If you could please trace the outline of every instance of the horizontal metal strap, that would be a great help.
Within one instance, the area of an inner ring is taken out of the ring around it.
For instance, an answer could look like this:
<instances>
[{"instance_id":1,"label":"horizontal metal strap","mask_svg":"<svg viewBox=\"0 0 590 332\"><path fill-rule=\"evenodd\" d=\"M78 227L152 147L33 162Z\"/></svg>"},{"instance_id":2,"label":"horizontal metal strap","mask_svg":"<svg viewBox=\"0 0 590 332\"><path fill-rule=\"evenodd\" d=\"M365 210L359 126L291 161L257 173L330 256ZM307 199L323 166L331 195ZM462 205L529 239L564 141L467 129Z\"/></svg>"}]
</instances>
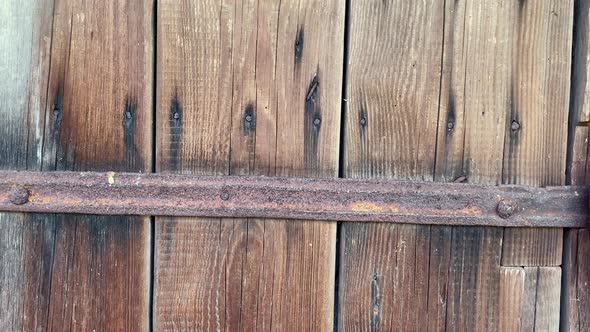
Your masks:
<instances>
[{"instance_id":1,"label":"horizontal metal strap","mask_svg":"<svg viewBox=\"0 0 590 332\"><path fill-rule=\"evenodd\" d=\"M290 219L367 222L385 222L444 225L465 225L517 227L588 227L588 187L556 187L538 188L512 185L488 186L470 184L373 180L219 176L213 177L161 174L74 172L32 172L0 171L0 211L118 215L188 216Z\"/></svg>"}]
</instances>

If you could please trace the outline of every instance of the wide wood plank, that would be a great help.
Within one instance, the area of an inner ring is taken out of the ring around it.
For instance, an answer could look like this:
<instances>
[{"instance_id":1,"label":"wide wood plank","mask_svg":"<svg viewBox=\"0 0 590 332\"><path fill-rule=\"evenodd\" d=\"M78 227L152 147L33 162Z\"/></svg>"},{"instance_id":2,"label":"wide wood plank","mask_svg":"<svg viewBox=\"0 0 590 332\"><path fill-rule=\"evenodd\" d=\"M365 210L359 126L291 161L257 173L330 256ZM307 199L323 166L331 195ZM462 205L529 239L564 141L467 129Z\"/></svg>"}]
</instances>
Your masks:
<instances>
[{"instance_id":1,"label":"wide wood plank","mask_svg":"<svg viewBox=\"0 0 590 332\"><path fill-rule=\"evenodd\" d=\"M10 120L3 116L3 129L13 133L14 142L0 145L0 153L18 157L14 159L2 158L3 168L22 168L50 170L151 171L152 59L152 3L148 1L71 1L41 1L32 3L3 2L1 14L18 23L1 30L9 35L1 41L19 44L18 48L8 47L15 52L6 60L19 59L31 67L22 67L2 64L1 69L12 71L5 76L28 82L28 87L1 88L2 93L15 91L11 105L2 105L0 114L12 114ZM144 330L148 328L149 286L149 218L135 218L43 215L30 215L20 222L9 215L0 222L12 241L1 262L19 262L2 269L8 274L15 291L10 301L22 301L22 306L14 307L18 316L4 320L6 311L2 310L0 322L11 322L4 330L35 330L56 329L91 330L99 328L109 330ZM0 293L11 291L0 280ZM12 35L21 33L29 39L20 40ZM22 231L20 238L11 236Z\"/></svg>"},{"instance_id":2,"label":"wide wood plank","mask_svg":"<svg viewBox=\"0 0 590 332\"><path fill-rule=\"evenodd\" d=\"M43 126L41 122L45 109L50 46L52 22L53 1L1 1L0 6L0 74L4 78L0 83L0 169L26 169L37 170L41 168L40 158L42 147ZM36 284L40 289L37 299L37 308L25 307L25 294L31 281L25 276L26 257L24 251L28 244L24 234L31 234L29 227L29 219L26 215L17 213L0 213L0 330L7 331L22 330L32 326L44 326L42 322L46 317L47 296L43 296L48 282ZM39 257L37 261L38 274L45 272L43 258Z\"/></svg>"},{"instance_id":3,"label":"wide wood plank","mask_svg":"<svg viewBox=\"0 0 590 332\"><path fill-rule=\"evenodd\" d=\"M343 48L344 3L340 1L246 1L237 3L211 0L198 2L161 0L158 4L158 114L157 129L158 171L200 174L241 174L332 177L337 175L339 130ZM188 218L156 218L154 327L159 330L332 330L333 322L336 225L332 223L285 222L281 220Z\"/></svg>"},{"instance_id":4,"label":"wide wood plank","mask_svg":"<svg viewBox=\"0 0 590 332\"><path fill-rule=\"evenodd\" d=\"M432 180L435 154L436 135L444 11L443 2L435 1L416 2L400 1L350 1L350 34L346 89L346 108L343 173L346 177L363 178L375 177L384 178ZM427 330L424 317L429 308L429 262L431 231L430 226L343 223L341 234L341 261L339 273L338 316L337 329L343 330ZM444 293L442 305L437 300L431 306L434 315L441 315L441 305L444 307ZM445 277L449 268L443 268L433 275ZM448 250L436 256L441 260L448 260ZM433 299L441 291L433 282ZM437 229L435 238L441 237Z\"/></svg>"},{"instance_id":5,"label":"wide wood plank","mask_svg":"<svg viewBox=\"0 0 590 332\"><path fill-rule=\"evenodd\" d=\"M503 183L543 186L560 185L565 184L568 109L569 105L573 18L573 0L561 1L524 2L519 10L515 28L514 57L512 67L512 83L510 103L509 122L507 126L504 153ZM539 266L560 265L562 257L563 231L559 229L505 229L502 264L508 266Z\"/></svg>"},{"instance_id":6,"label":"wide wood plank","mask_svg":"<svg viewBox=\"0 0 590 332\"><path fill-rule=\"evenodd\" d=\"M521 327L522 331L558 331L560 314L555 305L559 303L561 282L561 268L557 267L525 267L525 277L523 303L521 321Z\"/></svg>"}]
</instances>

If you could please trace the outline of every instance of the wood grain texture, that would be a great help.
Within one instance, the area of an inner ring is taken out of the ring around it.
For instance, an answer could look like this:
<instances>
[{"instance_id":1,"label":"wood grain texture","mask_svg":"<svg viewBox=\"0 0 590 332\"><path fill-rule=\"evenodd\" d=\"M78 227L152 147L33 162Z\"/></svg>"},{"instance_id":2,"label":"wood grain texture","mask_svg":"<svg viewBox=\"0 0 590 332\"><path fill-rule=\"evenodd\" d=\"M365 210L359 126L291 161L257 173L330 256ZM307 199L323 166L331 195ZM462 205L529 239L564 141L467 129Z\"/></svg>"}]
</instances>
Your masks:
<instances>
[{"instance_id":1,"label":"wood grain texture","mask_svg":"<svg viewBox=\"0 0 590 332\"><path fill-rule=\"evenodd\" d=\"M162 0L158 2L157 171L202 174L242 174L333 177L337 175L339 130L343 48L344 3L339 1L253 1L235 2L210 0L199 2ZM331 330L333 326L336 224L332 223L284 222L279 220L236 219L158 218L156 222L154 327L159 330Z\"/></svg>"},{"instance_id":2,"label":"wood grain texture","mask_svg":"<svg viewBox=\"0 0 590 332\"><path fill-rule=\"evenodd\" d=\"M441 88L435 179L439 181L451 182L457 179L471 183L498 184L502 182L502 158L511 84L511 61L514 31L513 25L518 9L517 2L459 1L447 1L445 11L444 47ZM479 227L475 228L456 228L442 241L451 243L452 249L450 258L446 263L449 270L447 286L447 307L445 321L445 330L465 330L494 331L507 329L515 323L511 317L504 317L502 291L506 287L500 267L500 262L503 233L501 229Z\"/></svg>"},{"instance_id":3,"label":"wood grain texture","mask_svg":"<svg viewBox=\"0 0 590 332\"><path fill-rule=\"evenodd\" d=\"M561 295L561 312L560 331L577 332L590 330L590 313L587 309L590 305L590 229L569 229L565 231L563 255L563 275ZM573 155L571 159L571 185L587 185L589 178L588 174L588 126L577 126L575 133ZM582 98L582 95L576 94L571 98ZM575 72L578 64L576 63L574 69Z\"/></svg>"},{"instance_id":4,"label":"wood grain texture","mask_svg":"<svg viewBox=\"0 0 590 332\"><path fill-rule=\"evenodd\" d=\"M401 1L350 1L350 34L346 89L346 112L343 155L344 161L343 173L346 177L361 178L387 178L433 180L441 59L442 53L443 3L438 1L413 2ZM449 267L441 264L449 259L450 247L431 248L430 241L440 239L445 228L436 229L432 232L430 226L343 223L342 227L338 301L339 305L337 328L342 331L353 330L427 330L424 317L429 310L438 317L443 317L446 300L446 285L434 283L429 291L429 259L431 250L435 250L432 269L433 279L446 276ZM439 299L439 294L443 299L429 302L428 297Z\"/></svg>"},{"instance_id":5,"label":"wood grain texture","mask_svg":"<svg viewBox=\"0 0 590 332\"><path fill-rule=\"evenodd\" d=\"M2 27L2 41L16 42L13 35L23 33L28 39L20 40L10 59L21 59L31 67L1 66L8 76L28 83L27 87L1 88L2 93L12 93L12 105L2 105L0 113L12 113L10 122L3 115L3 129L14 142L0 147L0 154L15 156L3 168L22 168L50 170L102 170L149 171L151 167L151 140L152 14L153 7L150 1L72 1L42 1L27 3L3 2L0 13L24 21ZM15 287L10 300L21 302L21 307L12 306L15 316L1 308L0 321L3 330L38 330L53 329L92 330L146 330L148 325L149 281L149 219L137 218L43 215L5 215L0 226L6 233L10 250L3 251L2 268L8 277L0 279L0 295ZM4 269L5 261L15 263ZM7 279L13 280L6 286Z\"/></svg>"},{"instance_id":6,"label":"wood grain texture","mask_svg":"<svg viewBox=\"0 0 590 332\"><path fill-rule=\"evenodd\" d=\"M43 127L41 123L45 109L52 23L53 1L1 1L0 9L0 74L4 79L0 81L0 169L24 169L39 170L42 145ZM4 331L23 330L32 325L43 326L42 322L36 321L39 311L44 321L46 306L46 297L42 292L37 294L38 308L30 309L25 306L25 295L30 288L31 281L25 273L27 258L24 251L28 244L25 236L32 233L28 223L29 217L19 213L0 213L0 330ZM38 273L43 273L43 259L39 257Z\"/></svg>"},{"instance_id":7,"label":"wood grain texture","mask_svg":"<svg viewBox=\"0 0 590 332\"><path fill-rule=\"evenodd\" d=\"M499 331L512 332L517 332L521 331L521 322L522 316L525 275L524 267L501 267L500 272L500 291L499 314L500 318L499 323Z\"/></svg>"},{"instance_id":8,"label":"wood grain texture","mask_svg":"<svg viewBox=\"0 0 590 332\"><path fill-rule=\"evenodd\" d=\"M569 105L573 15L573 0L563 1L524 2L519 12L515 33L517 37L514 46L515 51L512 70L513 80L509 121L507 125L504 154L503 182L509 184L520 184L540 186L564 185L565 179L568 109ZM502 264L508 266L544 266L561 265L563 233L561 229L550 230L544 229L505 229Z\"/></svg>"},{"instance_id":9,"label":"wood grain texture","mask_svg":"<svg viewBox=\"0 0 590 332\"><path fill-rule=\"evenodd\" d=\"M572 157L569 163L570 175L569 184L576 185L581 185L586 183L586 178L588 159L587 161L588 150L589 126L575 126L572 150Z\"/></svg>"},{"instance_id":10,"label":"wood grain texture","mask_svg":"<svg viewBox=\"0 0 590 332\"><path fill-rule=\"evenodd\" d=\"M590 330L590 313L588 309L590 305L590 230L586 229L572 229L566 231L564 250L563 275L562 287L561 310L561 322L560 327L561 331L576 332L586 331Z\"/></svg>"},{"instance_id":11,"label":"wood grain texture","mask_svg":"<svg viewBox=\"0 0 590 332\"><path fill-rule=\"evenodd\" d=\"M521 329L524 331L558 331L560 314L556 304L559 303L561 278L561 268L557 267L525 267L525 279L524 286L523 311L521 319Z\"/></svg>"}]
</instances>

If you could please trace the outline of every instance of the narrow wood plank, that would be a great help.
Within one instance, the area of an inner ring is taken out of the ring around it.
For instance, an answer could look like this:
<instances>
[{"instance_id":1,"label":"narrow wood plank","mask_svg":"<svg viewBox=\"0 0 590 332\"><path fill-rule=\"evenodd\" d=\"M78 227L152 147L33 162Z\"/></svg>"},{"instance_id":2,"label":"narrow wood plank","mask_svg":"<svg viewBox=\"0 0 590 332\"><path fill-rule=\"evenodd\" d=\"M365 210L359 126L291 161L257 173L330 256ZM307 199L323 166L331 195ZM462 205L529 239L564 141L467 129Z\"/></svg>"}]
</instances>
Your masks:
<instances>
[{"instance_id":1,"label":"narrow wood plank","mask_svg":"<svg viewBox=\"0 0 590 332\"><path fill-rule=\"evenodd\" d=\"M513 39L513 25L518 12L518 2L461 1L447 1L445 10L444 49L442 74L435 178L439 181L451 182L455 181L488 184L499 184L502 180L502 158L511 82L510 68ZM448 269L447 311L442 324L446 330L465 330L494 331L513 326L515 322L511 317L505 317L501 291L506 288L500 266L500 261L503 233L501 229L485 228L460 228L453 228L443 241L452 245L450 259L446 261ZM435 318L429 315L429 320Z\"/></svg>"},{"instance_id":2,"label":"narrow wood plank","mask_svg":"<svg viewBox=\"0 0 590 332\"><path fill-rule=\"evenodd\" d=\"M524 295L521 322L521 329L524 331L558 331L560 314L556 307L556 303L559 303L561 282L561 268L557 267L525 267Z\"/></svg>"},{"instance_id":3,"label":"narrow wood plank","mask_svg":"<svg viewBox=\"0 0 590 332\"><path fill-rule=\"evenodd\" d=\"M590 305L590 230L586 229L576 230L566 230L564 252L563 273L561 309L561 322L560 327L561 331L576 332L586 331L590 329L590 313L587 309Z\"/></svg>"},{"instance_id":4,"label":"narrow wood plank","mask_svg":"<svg viewBox=\"0 0 590 332\"><path fill-rule=\"evenodd\" d=\"M20 105L15 109L2 105L2 114L8 111L26 121L10 120L8 128L17 135L14 143L1 146L0 153L18 157L1 167L38 169L151 171L151 143L152 13L153 7L150 1L72 1L38 1L34 5L11 2L0 13L14 16L19 24L8 28L9 35L22 32L32 40L21 40L14 56L19 57L30 64L31 68L3 67L13 71L8 77L26 78L27 91L14 95L13 105ZM13 299L22 303L19 314L5 330L37 330L54 329L91 330L100 328L110 330L146 330L148 325L149 285L149 219L140 218L40 215L28 215L26 221L18 222L2 220L2 227L9 235L21 229L20 243L9 244L15 249L6 251L8 259L22 260L16 270L6 269L15 283L23 282L22 288L15 286ZM28 10L34 8L32 12L18 14L17 10ZM21 77L21 69L31 72ZM33 27L33 33L21 27ZM8 39L12 45L16 39ZM23 151L21 142L27 145Z\"/></svg>"},{"instance_id":5,"label":"narrow wood plank","mask_svg":"<svg viewBox=\"0 0 590 332\"><path fill-rule=\"evenodd\" d=\"M590 329L590 313L587 309L590 305L590 230L586 229L567 229L564 237L563 268L562 292L561 301L561 316L560 331L576 332L585 331ZM588 136L584 137L577 130L575 139L578 144L574 145L571 169L571 185L582 185L588 183ZM576 129L583 128L588 134L588 127L576 127ZM576 161L585 160L583 165ZM581 136L584 144L579 143ZM574 98L581 98L577 94Z\"/></svg>"},{"instance_id":6,"label":"narrow wood plank","mask_svg":"<svg viewBox=\"0 0 590 332\"><path fill-rule=\"evenodd\" d=\"M578 184L578 185L586 183L586 171L588 146L589 128L588 126L576 126L574 132L572 155L569 166L570 172L570 184Z\"/></svg>"},{"instance_id":7,"label":"narrow wood plank","mask_svg":"<svg viewBox=\"0 0 590 332\"><path fill-rule=\"evenodd\" d=\"M340 110L343 48L344 3L340 1L310 1L290 2L248 1L237 3L213 0L198 2L162 0L158 2L158 119L157 127L158 171L200 174L242 174L333 177L337 175ZM156 231L154 315L154 327L159 330L331 330L333 325L336 223L316 223L252 219L158 218Z\"/></svg>"},{"instance_id":8,"label":"narrow wood plank","mask_svg":"<svg viewBox=\"0 0 590 332\"><path fill-rule=\"evenodd\" d=\"M47 95L47 79L49 71L53 1L3 1L0 5L0 20L2 24L0 31L0 75L4 78L0 84L0 169L24 169L39 170L42 145L43 127L42 121ZM39 288L36 307L29 306L25 297L31 287L35 273L26 274L27 257L25 251L30 245L25 237L34 231L29 223L30 217L19 213L0 213L0 330L5 331L31 330L32 326L45 327L44 323L47 307L46 284L36 283ZM36 273L41 274L46 271L43 257L38 257Z\"/></svg>"},{"instance_id":9,"label":"narrow wood plank","mask_svg":"<svg viewBox=\"0 0 590 332\"><path fill-rule=\"evenodd\" d=\"M513 81L511 92L510 110L505 141L503 183L545 186L565 184L565 172L571 60L573 16L573 0L562 1L524 2L520 9L515 32L514 59L512 71ZM563 231L559 229L552 230L542 229L505 229L502 265L511 266L545 266L561 264L562 254Z\"/></svg>"},{"instance_id":10,"label":"narrow wood plank","mask_svg":"<svg viewBox=\"0 0 590 332\"><path fill-rule=\"evenodd\" d=\"M442 1L415 2L401 1L350 1L350 32L345 129L344 154L344 176L358 178L384 178L432 180L434 166L442 42L442 34L444 10ZM429 290L429 262L431 231L430 226L343 223L341 235L341 263L339 273L339 293L338 330L427 330L424 317L430 305L434 315L443 316L446 285L435 285ZM439 269L434 275L443 277L448 272L437 262L433 262ZM449 260L448 251L434 253L440 261ZM429 293L442 301L428 302ZM437 228L436 240L442 236Z\"/></svg>"},{"instance_id":11,"label":"narrow wood plank","mask_svg":"<svg viewBox=\"0 0 590 332\"><path fill-rule=\"evenodd\" d=\"M517 332L521 331L521 324L523 305L523 301L525 277L525 273L524 268L518 267L501 267L500 272L500 281L499 326L499 331L513 332Z\"/></svg>"}]
</instances>

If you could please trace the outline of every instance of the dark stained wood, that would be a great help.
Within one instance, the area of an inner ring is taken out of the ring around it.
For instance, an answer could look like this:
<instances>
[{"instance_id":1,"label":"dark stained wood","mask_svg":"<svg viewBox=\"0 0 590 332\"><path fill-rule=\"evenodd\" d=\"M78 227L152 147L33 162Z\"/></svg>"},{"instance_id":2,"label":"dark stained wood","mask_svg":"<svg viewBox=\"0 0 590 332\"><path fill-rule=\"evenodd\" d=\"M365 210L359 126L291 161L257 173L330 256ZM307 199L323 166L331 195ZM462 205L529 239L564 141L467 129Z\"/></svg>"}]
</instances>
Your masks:
<instances>
[{"instance_id":1,"label":"dark stained wood","mask_svg":"<svg viewBox=\"0 0 590 332\"><path fill-rule=\"evenodd\" d=\"M2 134L12 139L8 144L0 143L0 152L17 158L1 158L2 168L16 169L124 171L147 172L151 170L152 72L152 18L153 4L149 1L69 1L9 2L0 11L0 15L9 19L8 34L1 42L18 45L14 47L2 47L3 52L10 50L10 58L3 57L1 68L8 71L5 76L28 83L0 91L10 93L9 103L0 107L0 114L12 114L10 121L3 121ZM150 225L148 218L35 215L23 216L10 214L0 218L1 240L10 249L2 250L0 286L0 329L5 330L99 330L146 330L148 326ZM22 67L10 61L22 61Z\"/></svg>"},{"instance_id":2,"label":"dark stained wood","mask_svg":"<svg viewBox=\"0 0 590 332\"><path fill-rule=\"evenodd\" d=\"M346 89L346 110L343 172L346 177L361 178L383 178L432 180L435 154L437 120L444 11L443 2L435 1L418 2L396 1L350 1L350 35ZM338 330L426 330L425 313L432 309L433 314L442 317L445 299L429 303L428 296L439 299L437 292L444 292L445 286L434 284L429 295L429 256L432 250L438 251L434 255L440 260L448 261L449 253L430 246L431 237L438 239L442 236L439 228L432 234L430 226L343 223L341 235ZM448 272L448 265L434 272L440 264L433 260L433 274L443 278Z\"/></svg>"},{"instance_id":3,"label":"dark stained wood","mask_svg":"<svg viewBox=\"0 0 590 332\"><path fill-rule=\"evenodd\" d=\"M576 332L586 331L590 330L590 312L588 309L590 305L590 230L586 229L572 229L566 231L564 250L563 275L561 303L561 318L560 327L561 331Z\"/></svg>"},{"instance_id":4,"label":"dark stained wood","mask_svg":"<svg viewBox=\"0 0 590 332\"><path fill-rule=\"evenodd\" d=\"M0 7L0 20L2 24L0 31L0 74L3 78L0 82L0 115L2 119L0 123L0 169L24 169L39 170L43 130L42 120L45 108L51 36L53 1L3 1ZM47 300L46 292L47 283L35 283L38 288L37 307L25 307L25 295L34 281L29 278L36 274L25 275L25 267L27 260L25 250L30 245L24 237L32 233L28 216L18 213L0 213L0 330L5 331L30 330L31 326L45 327ZM38 274L45 272L44 255L39 255L37 268Z\"/></svg>"},{"instance_id":5,"label":"dark stained wood","mask_svg":"<svg viewBox=\"0 0 590 332\"><path fill-rule=\"evenodd\" d=\"M590 45L590 1L584 0L575 0L575 10L574 51L571 87L569 145L569 151L568 167L570 171L570 184L575 185L588 184L590 179L588 172L590 171L588 156L588 142L589 136L588 125L590 110L590 101L588 92L590 85L588 78L590 59L589 55ZM560 331L577 332L590 330L590 303L590 229L570 229L565 231L563 259L563 273L561 303L561 312Z\"/></svg>"},{"instance_id":6,"label":"dark stained wood","mask_svg":"<svg viewBox=\"0 0 590 332\"><path fill-rule=\"evenodd\" d=\"M565 173L567 134L567 124L569 103L573 16L573 0L563 1L524 2L519 10L518 20L515 29L514 56L512 66L512 81L510 109L505 139L503 179L503 183L545 186L565 184ZM545 266L561 264L562 254L563 231L559 229L552 230L542 229L505 229L502 264L508 266ZM514 123L518 123L518 130L514 129Z\"/></svg>"},{"instance_id":7,"label":"dark stained wood","mask_svg":"<svg viewBox=\"0 0 590 332\"><path fill-rule=\"evenodd\" d=\"M226 1L163 1L158 2L157 171L199 174L242 174L333 177L337 175L343 47L344 1L248 1L237 3ZM154 327L158 330L331 330L333 326L336 223L283 222L279 220L188 218L157 218L156 223L154 312Z\"/></svg>"}]
</instances>

